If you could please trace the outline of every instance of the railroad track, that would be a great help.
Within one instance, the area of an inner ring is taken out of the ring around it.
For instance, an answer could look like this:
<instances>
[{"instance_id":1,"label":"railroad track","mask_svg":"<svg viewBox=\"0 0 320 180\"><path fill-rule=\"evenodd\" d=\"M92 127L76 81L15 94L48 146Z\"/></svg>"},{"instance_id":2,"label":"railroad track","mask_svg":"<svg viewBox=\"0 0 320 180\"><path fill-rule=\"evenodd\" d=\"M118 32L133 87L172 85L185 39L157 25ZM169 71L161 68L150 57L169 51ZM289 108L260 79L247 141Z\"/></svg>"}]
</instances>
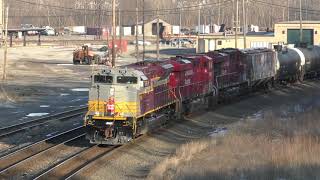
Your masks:
<instances>
[{"instance_id":1,"label":"railroad track","mask_svg":"<svg viewBox=\"0 0 320 180\"><path fill-rule=\"evenodd\" d=\"M97 160L106 156L111 159L112 154L117 150L123 149L129 147L130 147L131 143L130 143L122 145L100 147L97 145L93 146L78 154L76 154L70 158L50 168L34 177L32 178L35 180L46 180L51 178L54 179L70 179L88 168L95 165L100 162ZM136 144L138 140L142 140L147 135L142 135L135 139Z\"/></svg>"},{"instance_id":2,"label":"railroad track","mask_svg":"<svg viewBox=\"0 0 320 180\"><path fill-rule=\"evenodd\" d=\"M75 117L83 115L83 114L87 109L87 107L83 107L76 109L67 111L60 113L52 115L37 119L32 120L6 127L2 128L0 128L0 138L6 137L10 135L11 135L39 126L46 124L49 122L56 121L61 121L69 119Z\"/></svg>"},{"instance_id":3,"label":"railroad track","mask_svg":"<svg viewBox=\"0 0 320 180\"><path fill-rule=\"evenodd\" d=\"M107 155L111 155L116 149L124 148L130 144L115 146L105 146L93 145L86 143L81 149L74 152L73 147L87 141L84 138L85 134L81 134L83 127L79 127L78 129L74 129L52 138L49 140L57 143L50 143L42 144L45 142L40 142L22 150L15 152L0 159L0 179L41 179L47 180L48 179L69 179L84 170L89 166L98 164L98 159ZM52 162L46 162L49 156L59 156L67 147L71 153L62 158L58 158L55 160L49 160ZM141 136L137 139L141 139L144 136ZM44 166L43 167L43 163L48 165Z\"/></svg>"},{"instance_id":4,"label":"railroad track","mask_svg":"<svg viewBox=\"0 0 320 180\"><path fill-rule=\"evenodd\" d=\"M34 177L33 178L33 179L46 180L51 178L54 179L67 179L71 177L78 172L84 168L88 165L94 162L98 159L107 154L121 146L118 146L100 147L97 145L94 146L89 148L73 156L50 168Z\"/></svg>"},{"instance_id":5,"label":"railroad track","mask_svg":"<svg viewBox=\"0 0 320 180\"><path fill-rule=\"evenodd\" d=\"M70 150L72 147L72 143L79 144L85 140L85 131L83 126L81 126L62 133L50 138L41 141L30 145L22 149L18 150L0 158L0 179L7 179L12 177L23 178L21 177L17 177L19 173L26 173L29 171L23 172L23 169L27 169L32 168L30 161L35 167L39 161L44 161L55 153L60 153L59 149L69 146L71 142ZM85 145L84 148L88 148Z\"/></svg>"}]
</instances>

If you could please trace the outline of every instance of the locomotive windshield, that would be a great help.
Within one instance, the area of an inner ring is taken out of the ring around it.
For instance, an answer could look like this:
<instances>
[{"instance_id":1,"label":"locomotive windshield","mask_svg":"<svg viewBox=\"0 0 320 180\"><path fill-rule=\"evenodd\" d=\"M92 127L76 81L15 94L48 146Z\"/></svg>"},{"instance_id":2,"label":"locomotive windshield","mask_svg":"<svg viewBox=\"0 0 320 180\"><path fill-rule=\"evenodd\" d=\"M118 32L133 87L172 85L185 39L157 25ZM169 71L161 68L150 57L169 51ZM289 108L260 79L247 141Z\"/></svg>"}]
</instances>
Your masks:
<instances>
[{"instance_id":1,"label":"locomotive windshield","mask_svg":"<svg viewBox=\"0 0 320 180\"><path fill-rule=\"evenodd\" d=\"M137 77L125 76L118 76L117 79L117 83L122 84L137 84L138 80L138 79Z\"/></svg>"},{"instance_id":2,"label":"locomotive windshield","mask_svg":"<svg viewBox=\"0 0 320 180\"><path fill-rule=\"evenodd\" d=\"M113 82L113 76L98 75L95 75L94 78L94 82L97 83L101 83L112 84Z\"/></svg>"}]
</instances>

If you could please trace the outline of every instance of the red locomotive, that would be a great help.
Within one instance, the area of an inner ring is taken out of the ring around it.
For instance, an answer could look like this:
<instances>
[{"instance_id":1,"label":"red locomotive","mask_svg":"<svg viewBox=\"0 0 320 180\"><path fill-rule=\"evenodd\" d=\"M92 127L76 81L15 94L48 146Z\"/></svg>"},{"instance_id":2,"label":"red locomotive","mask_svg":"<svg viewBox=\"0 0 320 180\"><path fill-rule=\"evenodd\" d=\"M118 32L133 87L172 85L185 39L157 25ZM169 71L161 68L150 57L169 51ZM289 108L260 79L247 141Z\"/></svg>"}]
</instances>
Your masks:
<instances>
[{"instance_id":1,"label":"red locomotive","mask_svg":"<svg viewBox=\"0 0 320 180\"><path fill-rule=\"evenodd\" d=\"M124 144L145 131L151 129L165 123L170 120L178 118L182 115L190 112L192 102L198 100L207 106L214 106L214 99L222 99L258 88L266 88L273 84L277 73L277 63L276 52L268 49L239 50L235 49L226 49L199 55L187 55L174 57L170 59L162 61L146 61L111 69L105 69L100 72L93 75L89 101L89 109L85 119L85 125L87 128L87 136L91 143L100 144ZM108 103L112 98L112 104ZM109 112L112 106L112 113Z\"/></svg>"}]
</instances>

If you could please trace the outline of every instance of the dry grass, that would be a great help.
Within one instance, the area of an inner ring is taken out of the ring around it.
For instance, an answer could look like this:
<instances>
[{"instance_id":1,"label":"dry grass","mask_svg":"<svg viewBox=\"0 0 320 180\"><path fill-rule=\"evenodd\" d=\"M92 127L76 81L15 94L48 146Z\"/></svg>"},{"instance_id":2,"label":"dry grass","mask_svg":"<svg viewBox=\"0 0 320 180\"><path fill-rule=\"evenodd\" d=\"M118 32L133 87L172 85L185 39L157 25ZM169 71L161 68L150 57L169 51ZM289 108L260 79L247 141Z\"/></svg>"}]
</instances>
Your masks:
<instances>
[{"instance_id":1,"label":"dry grass","mask_svg":"<svg viewBox=\"0 0 320 180\"><path fill-rule=\"evenodd\" d=\"M320 120L318 111L314 111L296 117L285 120L276 119L272 114L265 115L261 121L246 121L240 123L225 136L220 138L213 138L187 144L178 149L175 155L165 160L154 168L151 172L149 178L154 179L252 179L320 179Z\"/></svg>"}]
</instances>

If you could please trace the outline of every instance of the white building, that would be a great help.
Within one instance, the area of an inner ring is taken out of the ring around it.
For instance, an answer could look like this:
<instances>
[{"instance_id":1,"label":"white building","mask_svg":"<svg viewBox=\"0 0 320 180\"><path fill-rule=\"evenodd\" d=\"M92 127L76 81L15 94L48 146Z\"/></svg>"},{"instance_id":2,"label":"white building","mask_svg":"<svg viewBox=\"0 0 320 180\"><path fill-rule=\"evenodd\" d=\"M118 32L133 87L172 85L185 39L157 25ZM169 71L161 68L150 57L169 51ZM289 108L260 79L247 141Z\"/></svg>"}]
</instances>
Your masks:
<instances>
[{"instance_id":1,"label":"white building","mask_svg":"<svg viewBox=\"0 0 320 180\"><path fill-rule=\"evenodd\" d=\"M250 24L249 31L252 32L259 32L259 26L251 25Z\"/></svg>"},{"instance_id":2,"label":"white building","mask_svg":"<svg viewBox=\"0 0 320 180\"><path fill-rule=\"evenodd\" d=\"M220 31L221 27L221 26L215 24L211 25L202 25L200 26L200 31L198 26L196 26L196 31L199 32L201 33L199 34L205 34L218 33Z\"/></svg>"}]
</instances>

